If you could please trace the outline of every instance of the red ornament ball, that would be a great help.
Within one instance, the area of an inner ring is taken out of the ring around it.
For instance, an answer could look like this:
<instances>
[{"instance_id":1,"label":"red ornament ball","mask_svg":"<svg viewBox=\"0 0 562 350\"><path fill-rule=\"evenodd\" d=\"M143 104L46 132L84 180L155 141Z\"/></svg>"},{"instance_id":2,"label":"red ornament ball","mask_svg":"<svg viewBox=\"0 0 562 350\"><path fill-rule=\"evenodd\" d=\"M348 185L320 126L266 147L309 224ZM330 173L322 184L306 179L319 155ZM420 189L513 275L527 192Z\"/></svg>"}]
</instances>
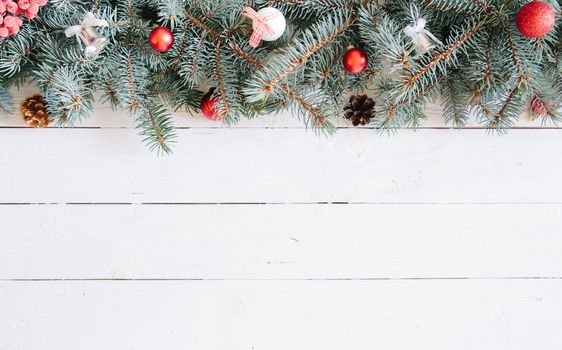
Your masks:
<instances>
[{"instance_id":1,"label":"red ornament ball","mask_svg":"<svg viewBox=\"0 0 562 350\"><path fill-rule=\"evenodd\" d=\"M171 49L173 45L174 41L174 37L172 32L170 29L163 27L157 27L153 29L149 36L149 43L153 49L159 52L165 52Z\"/></svg>"},{"instance_id":2,"label":"red ornament ball","mask_svg":"<svg viewBox=\"0 0 562 350\"><path fill-rule=\"evenodd\" d=\"M556 15L555 17L555 12L551 5L542 1L533 1L528 3L521 8L516 15L516 26L520 33L525 36L531 38L537 38L545 35L551 31L555 25Z\"/></svg>"},{"instance_id":3,"label":"red ornament ball","mask_svg":"<svg viewBox=\"0 0 562 350\"><path fill-rule=\"evenodd\" d=\"M211 90L203 97L201 103L200 108L205 117L210 120L214 121L218 121L222 120L222 116L218 112L216 105L218 101L217 99L212 97L213 91Z\"/></svg>"},{"instance_id":4,"label":"red ornament ball","mask_svg":"<svg viewBox=\"0 0 562 350\"><path fill-rule=\"evenodd\" d=\"M349 73L356 74L363 72L367 67L368 63L368 59L366 54L361 50L357 48L350 48L346 53L343 59L343 63L344 67Z\"/></svg>"}]
</instances>

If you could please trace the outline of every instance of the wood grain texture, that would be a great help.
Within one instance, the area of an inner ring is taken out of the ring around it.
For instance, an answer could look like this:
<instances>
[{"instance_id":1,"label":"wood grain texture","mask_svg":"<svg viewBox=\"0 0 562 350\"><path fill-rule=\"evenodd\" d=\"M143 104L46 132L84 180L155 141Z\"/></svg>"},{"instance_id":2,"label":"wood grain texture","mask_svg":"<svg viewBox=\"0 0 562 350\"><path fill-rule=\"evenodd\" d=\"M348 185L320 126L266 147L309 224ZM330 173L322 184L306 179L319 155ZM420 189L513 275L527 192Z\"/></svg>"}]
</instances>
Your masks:
<instances>
[{"instance_id":1,"label":"wood grain texture","mask_svg":"<svg viewBox=\"0 0 562 350\"><path fill-rule=\"evenodd\" d=\"M139 143L135 130L121 129L100 130L96 129L65 130L0 129L0 138L7 147L0 148L0 203L162 203L280 203L325 202L410 203L561 203L562 188L559 184L562 174L562 130L513 130L508 137L486 136L479 130L425 130L414 133L401 133L392 137L379 137L370 130L345 130L331 138L317 138L304 131L231 129L209 130L179 130L179 140L173 156L160 158L149 152Z\"/></svg>"},{"instance_id":2,"label":"wood grain texture","mask_svg":"<svg viewBox=\"0 0 562 350\"><path fill-rule=\"evenodd\" d=\"M50 205L24 206L0 206L0 223L11 229L0 232L0 279L316 279L491 278L562 277L562 205L118 205Z\"/></svg>"},{"instance_id":3,"label":"wood grain texture","mask_svg":"<svg viewBox=\"0 0 562 350\"><path fill-rule=\"evenodd\" d=\"M439 105L432 105L424 129L414 133L403 130L393 137L379 136L374 129L351 129L344 124L334 138L318 138L287 114L246 121L231 129L180 113L175 115L179 138L173 156L158 158L143 146L129 117L99 105L94 116L75 129L55 128L36 130L26 128L18 115L0 120L0 304L0 350L197 349L267 350L430 349L481 350L558 349L562 348L562 185L562 129L534 129L541 124L524 119L505 137L489 136L472 121L465 130L452 130L443 124ZM15 95L18 101L34 92L28 86Z\"/></svg>"},{"instance_id":4,"label":"wood grain texture","mask_svg":"<svg viewBox=\"0 0 562 350\"><path fill-rule=\"evenodd\" d=\"M0 282L0 348L8 350L19 349L134 349L138 350L191 348L202 349L265 349L270 350L305 349L345 350L350 349L418 349L496 350L559 349L562 345L560 330L562 326L562 280L506 281L442 281L309 281L121 282L52 282L28 283Z\"/></svg>"}]
</instances>

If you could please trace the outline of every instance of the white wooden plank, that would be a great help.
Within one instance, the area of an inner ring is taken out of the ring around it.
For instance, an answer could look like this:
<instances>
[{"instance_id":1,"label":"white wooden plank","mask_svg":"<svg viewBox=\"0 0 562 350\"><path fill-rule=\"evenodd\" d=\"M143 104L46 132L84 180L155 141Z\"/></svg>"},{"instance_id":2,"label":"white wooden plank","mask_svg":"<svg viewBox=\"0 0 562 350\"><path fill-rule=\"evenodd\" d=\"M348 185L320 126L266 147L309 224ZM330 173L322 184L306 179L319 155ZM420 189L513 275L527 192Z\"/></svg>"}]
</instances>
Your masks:
<instances>
[{"instance_id":1,"label":"white wooden plank","mask_svg":"<svg viewBox=\"0 0 562 350\"><path fill-rule=\"evenodd\" d=\"M88 282L0 283L0 349L47 349L137 349L265 349L269 350L420 349L495 350L560 349L562 345L562 280L493 281L468 280L460 281L325 281L320 283L307 281L213 282Z\"/></svg>"},{"instance_id":2,"label":"white wooden plank","mask_svg":"<svg viewBox=\"0 0 562 350\"><path fill-rule=\"evenodd\" d=\"M201 203L234 202L258 203L297 202L441 203L560 203L562 199L562 166L562 130L515 130L507 137L487 136L480 130L425 130L415 133L403 132L391 137L380 137L370 130L345 130L330 138L319 138L301 130L249 130L245 129L195 130L178 130L179 137L174 156L158 158L141 144L135 130L121 129L55 129L43 130L21 129L0 129L0 134L4 147L0 148L0 203L135 202Z\"/></svg>"},{"instance_id":3,"label":"white wooden plank","mask_svg":"<svg viewBox=\"0 0 562 350\"><path fill-rule=\"evenodd\" d=\"M78 205L44 205L40 206L0 206L0 221L5 229L0 232L0 279L147 279L305 279L440 278L463 277L485 278L508 277L562 277L562 205L182 205Z\"/></svg>"},{"instance_id":4,"label":"white wooden plank","mask_svg":"<svg viewBox=\"0 0 562 350\"><path fill-rule=\"evenodd\" d=\"M101 104L97 104L95 116L85 120L77 126L86 127L125 128L134 128L135 126L132 119L124 111L114 111L106 105ZM278 115L265 116L254 120L243 120L234 128L296 128L305 129L304 124L288 112L285 112ZM174 113L175 126L182 128L221 128L223 124L210 121L201 116L192 116L182 111ZM431 128L452 127L444 123L442 116L442 109L439 101L428 107L428 115L430 116L422 125L426 128ZM32 85L24 86L21 90L12 89L14 100L19 103L40 90ZM25 124L20 114L17 113L6 118L0 118L0 127L24 127ZM535 121L531 121L526 114L519 119L516 127L535 128L539 128L543 127L540 120ZM468 128L482 128L476 115L473 115L467 125ZM343 128L353 128L349 123L342 121L337 126ZM554 125L545 125L548 127L554 127Z\"/></svg>"}]
</instances>

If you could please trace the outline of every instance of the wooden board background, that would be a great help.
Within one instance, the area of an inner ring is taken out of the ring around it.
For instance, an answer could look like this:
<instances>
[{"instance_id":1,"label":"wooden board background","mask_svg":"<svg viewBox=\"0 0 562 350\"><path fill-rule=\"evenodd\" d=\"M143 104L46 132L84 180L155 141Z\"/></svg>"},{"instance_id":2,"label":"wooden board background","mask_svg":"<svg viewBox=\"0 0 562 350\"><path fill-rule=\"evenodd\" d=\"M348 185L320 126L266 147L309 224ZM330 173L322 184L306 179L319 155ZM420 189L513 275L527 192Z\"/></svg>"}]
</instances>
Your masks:
<instances>
[{"instance_id":1,"label":"wooden board background","mask_svg":"<svg viewBox=\"0 0 562 350\"><path fill-rule=\"evenodd\" d=\"M74 128L28 129L17 115L0 120L0 276L0 349L324 349L561 349L562 336L562 130L524 119L506 136L489 135L474 122L460 131L443 124L436 104L423 128L415 133L404 129L393 136L381 136L371 128L354 129L342 124L336 137L317 137L288 115L272 116L244 122L230 130L198 117L176 115L178 139L173 156L157 157L146 150L127 115L99 106L95 117ZM32 86L15 93L19 101L33 92Z\"/></svg>"}]
</instances>

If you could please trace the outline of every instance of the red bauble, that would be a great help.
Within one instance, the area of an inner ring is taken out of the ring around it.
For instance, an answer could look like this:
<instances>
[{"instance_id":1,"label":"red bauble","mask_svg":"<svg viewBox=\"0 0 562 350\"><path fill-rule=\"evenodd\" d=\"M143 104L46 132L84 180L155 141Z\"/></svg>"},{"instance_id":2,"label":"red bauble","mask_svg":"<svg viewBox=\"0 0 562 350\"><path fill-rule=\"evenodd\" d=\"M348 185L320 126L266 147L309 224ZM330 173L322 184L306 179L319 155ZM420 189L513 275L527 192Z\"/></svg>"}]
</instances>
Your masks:
<instances>
[{"instance_id":1,"label":"red bauble","mask_svg":"<svg viewBox=\"0 0 562 350\"><path fill-rule=\"evenodd\" d=\"M213 93L212 89L204 96L201 102L200 109L207 119L214 121L218 121L222 120L222 118L218 112L216 107L217 101L218 103L217 99L212 97Z\"/></svg>"},{"instance_id":2,"label":"red bauble","mask_svg":"<svg viewBox=\"0 0 562 350\"><path fill-rule=\"evenodd\" d=\"M520 33L525 36L531 38L537 38L545 35L551 31L554 27L556 18L555 13L550 4L540 1L533 1L523 6L518 12L516 16L516 25Z\"/></svg>"},{"instance_id":3,"label":"red bauble","mask_svg":"<svg viewBox=\"0 0 562 350\"><path fill-rule=\"evenodd\" d=\"M159 52L165 52L171 49L173 45L174 41L174 37L172 32L170 29L163 27L157 27L153 29L149 36L149 43L153 49Z\"/></svg>"},{"instance_id":4,"label":"red bauble","mask_svg":"<svg viewBox=\"0 0 562 350\"><path fill-rule=\"evenodd\" d=\"M350 48L346 53L343 59L343 63L344 67L349 73L356 74L360 73L366 69L368 64L368 59L366 54L361 50L357 48Z\"/></svg>"},{"instance_id":5,"label":"red bauble","mask_svg":"<svg viewBox=\"0 0 562 350\"><path fill-rule=\"evenodd\" d=\"M548 111L545 105L541 100L536 97L533 97L531 101L531 110L539 115L543 115L547 113Z\"/></svg>"}]
</instances>

